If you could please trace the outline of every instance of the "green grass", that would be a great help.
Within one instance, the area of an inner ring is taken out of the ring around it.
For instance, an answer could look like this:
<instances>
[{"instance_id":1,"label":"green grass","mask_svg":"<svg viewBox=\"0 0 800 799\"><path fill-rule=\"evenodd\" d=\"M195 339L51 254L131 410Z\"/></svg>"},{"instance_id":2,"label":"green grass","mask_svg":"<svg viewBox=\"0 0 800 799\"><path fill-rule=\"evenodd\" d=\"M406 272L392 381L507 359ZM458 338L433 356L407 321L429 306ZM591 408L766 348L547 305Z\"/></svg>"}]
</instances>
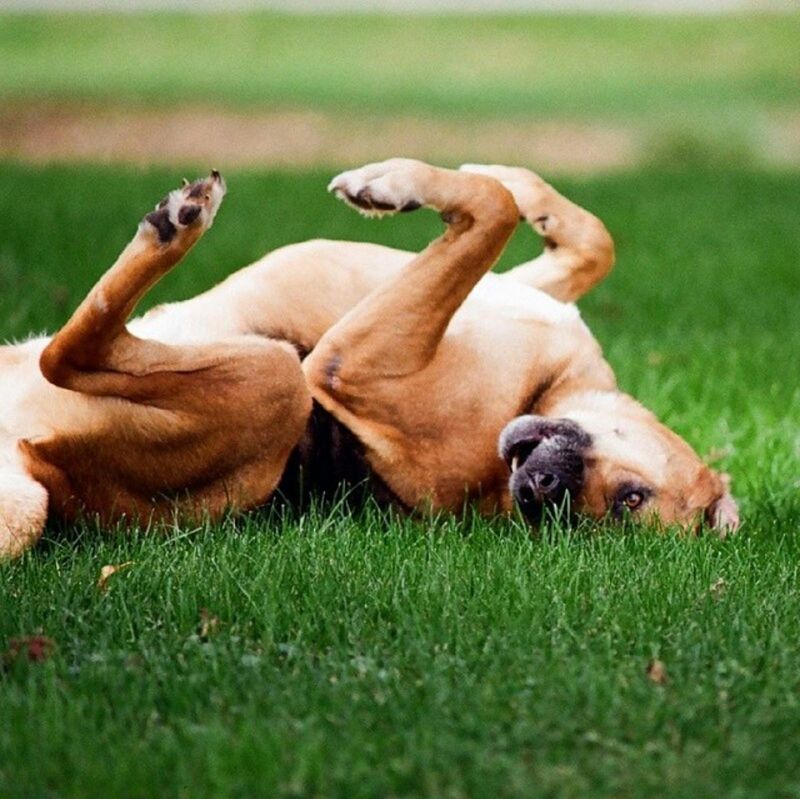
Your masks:
<instances>
[{"instance_id":1,"label":"green grass","mask_svg":"<svg viewBox=\"0 0 800 799\"><path fill-rule=\"evenodd\" d=\"M0 15L0 98L83 99L118 102L135 101L163 104L181 100L251 105L272 104L355 110L363 114L404 111L473 115L599 117L625 115L668 117L673 125L701 118L717 130L774 109L796 108L800 97L800 15L661 18L562 16L451 17L224 15L6 15Z\"/></svg>"},{"instance_id":2,"label":"green grass","mask_svg":"<svg viewBox=\"0 0 800 799\"><path fill-rule=\"evenodd\" d=\"M741 172L639 173L556 184L605 218L618 243L619 268L581 307L624 384L702 451L725 450L719 466L731 471L746 521L741 535L730 541L593 528L532 539L517 521L403 519L376 512L329 509L290 514L264 512L214 526L178 527L161 536L103 534L90 525L52 532L40 548L0 570L0 652L14 636L42 633L56 641L56 654L44 663L12 662L0 675L0 795L12 797L200 796L683 797L794 797L800 793L800 535L800 390L796 379L800 344L800 176ZM88 168L31 168L0 166L0 318L5 336L58 325L132 233L137 220L181 175ZM191 295L274 245L317 235L368 239L419 248L439 227L432 215L416 214L378 223L365 221L324 195L325 174L229 174L230 193L212 232L149 301ZM112 577L105 595L95 588L101 565L131 560L136 564ZM503 265L533 252L535 236L521 229ZM651 657L665 662L670 682L656 686L644 673ZM208 636L199 635L202 608L220 620Z\"/></svg>"}]
</instances>

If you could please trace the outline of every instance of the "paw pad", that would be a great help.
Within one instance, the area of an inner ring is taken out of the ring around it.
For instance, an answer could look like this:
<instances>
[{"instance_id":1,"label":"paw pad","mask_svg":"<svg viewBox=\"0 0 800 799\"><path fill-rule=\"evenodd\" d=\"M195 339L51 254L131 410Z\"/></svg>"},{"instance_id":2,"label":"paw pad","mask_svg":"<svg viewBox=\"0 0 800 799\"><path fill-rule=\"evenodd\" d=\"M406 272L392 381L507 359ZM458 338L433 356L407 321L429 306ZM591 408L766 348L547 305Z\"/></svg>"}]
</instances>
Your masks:
<instances>
[{"instance_id":1,"label":"paw pad","mask_svg":"<svg viewBox=\"0 0 800 799\"><path fill-rule=\"evenodd\" d=\"M177 228L172 222L169 215L169 210L166 204L145 216L145 220L154 227L158 235L160 243L166 243L172 240L177 232Z\"/></svg>"},{"instance_id":2,"label":"paw pad","mask_svg":"<svg viewBox=\"0 0 800 799\"><path fill-rule=\"evenodd\" d=\"M366 215L375 216L400 212L409 212L422 207L423 202L419 196L418 176L420 164L406 159L394 159L389 161L370 165L343 173L332 180L328 188L338 197Z\"/></svg>"},{"instance_id":3,"label":"paw pad","mask_svg":"<svg viewBox=\"0 0 800 799\"><path fill-rule=\"evenodd\" d=\"M199 179L191 183L184 180L181 188L172 192L159 202L155 210L145 216L145 220L155 231L161 244L166 244L172 241L181 230L199 224L204 231L210 226L218 209L226 190L224 181L219 172L213 170L208 178Z\"/></svg>"}]
</instances>

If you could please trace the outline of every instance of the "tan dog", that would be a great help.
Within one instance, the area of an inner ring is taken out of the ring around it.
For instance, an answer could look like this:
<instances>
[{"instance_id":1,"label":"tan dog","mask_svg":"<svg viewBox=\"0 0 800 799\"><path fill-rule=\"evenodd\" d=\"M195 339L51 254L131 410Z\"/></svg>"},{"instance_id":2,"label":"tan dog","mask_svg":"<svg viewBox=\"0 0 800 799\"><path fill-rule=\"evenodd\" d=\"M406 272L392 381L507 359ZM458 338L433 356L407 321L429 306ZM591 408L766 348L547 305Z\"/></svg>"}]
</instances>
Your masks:
<instances>
[{"instance_id":1,"label":"tan dog","mask_svg":"<svg viewBox=\"0 0 800 799\"><path fill-rule=\"evenodd\" d=\"M722 531L738 524L736 508L721 477L706 467L687 444L629 396L618 392L612 372L572 303L605 276L613 265L613 242L602 224L525 169L469 166L455 172L399 158L342 174L330 186L337 195L369 214L385 214L428 206L442 213L447 232L418 255L365 244L317 241L280 249L191 301L160 307L125 326L139 299L184 255L210 225L226 190L218 173L171 193L142 223L132 241L56 336L0 348L0 552L15 556L38 539L49 513L69 519L80 513L96 514L104 521L160 518L173 513L218 515L227 508L250 509L302 482L313 491L370 478L375 491L406 507L461 508L468 497L486 514L511 511L515 503L535 523L544 509L570 499L573 510L596 518L628 514L691 526L704 519ZM546 238L542 256L501 276L488 274L522 215Z\"/></svg>"}]
</instances>

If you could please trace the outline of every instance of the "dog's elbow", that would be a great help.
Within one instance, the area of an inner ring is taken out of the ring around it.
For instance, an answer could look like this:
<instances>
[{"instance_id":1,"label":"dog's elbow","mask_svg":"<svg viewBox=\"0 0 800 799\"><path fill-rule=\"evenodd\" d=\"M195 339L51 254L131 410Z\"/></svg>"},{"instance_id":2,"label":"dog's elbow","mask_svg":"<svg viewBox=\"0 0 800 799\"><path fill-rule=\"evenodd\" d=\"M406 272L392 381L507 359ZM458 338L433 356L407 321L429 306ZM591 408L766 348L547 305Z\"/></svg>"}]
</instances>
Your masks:
<instances>
[{"instance_id":1,"label":"dog's elbow","mask_svg":"<svg viewBox=\"0 0 800 799\"><path fill-rule=\"evenodd\" d=\"M475 218L480 219L484 226L491 228L496 235L503 240L509 238L518 225L520 213L512 194L501 184L493 179L480 176L474 176L480 178L473 199L479 208Z\"/></svg>"},{"instance_id":2,"label":"dog's elbow","mask_svg":"<svg viewBox=\"0 0 800 799\"><path fill-rule=\"evenodd\" d=\"M342 380L341 375L343 359L339 351L335 348L324 346L318 347L303 361L303 369L308 387L314 397L318 399L320 395L334 396L342 389Z\"/></svg>"},{"instance_id":3,"label":"dog's elbow","mask_svg":"<svg viewBox=\"0 0 800 799\"><path fill-rule=\"evenodd\" d=\"M54 340L48 344L42 352L39 359L39 368L41 373L48 382L59 388L70 388L71 378L75 371L62 347Z\"/></svg>"}]
</instances>

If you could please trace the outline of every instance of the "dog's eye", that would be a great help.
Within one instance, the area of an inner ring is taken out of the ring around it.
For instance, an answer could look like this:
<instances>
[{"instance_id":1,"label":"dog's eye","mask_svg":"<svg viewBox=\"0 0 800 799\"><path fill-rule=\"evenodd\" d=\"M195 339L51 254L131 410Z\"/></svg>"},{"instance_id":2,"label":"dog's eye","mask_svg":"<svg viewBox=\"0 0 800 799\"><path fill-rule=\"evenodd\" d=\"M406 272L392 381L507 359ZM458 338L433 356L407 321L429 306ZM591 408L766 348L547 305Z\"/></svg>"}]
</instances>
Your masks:
<instances>
[{"instance_id":1,"label":"dog's eye","mask_svg":"<svg viewBox=\"0 0 800 799\"><path fill-rule=\"evenodd\" d=\"M618 518L623 518L626 513L633 513L639 511L653 495L653 490L645 486L628 484L630 485L624 485L617 489L611 509L614 516Z\"/></svg>"},{"instance_id":2,"label":"dog's eye","mask_svg":"<svg viewBox=\"0 0 800 799\"><path fill-rule=\"evenodd\" d=\"M627 492L619 498L619 504L631 511L633 511L639 508L645 499L643 492L635 490Z\"/></svg>"}]
</instances>

